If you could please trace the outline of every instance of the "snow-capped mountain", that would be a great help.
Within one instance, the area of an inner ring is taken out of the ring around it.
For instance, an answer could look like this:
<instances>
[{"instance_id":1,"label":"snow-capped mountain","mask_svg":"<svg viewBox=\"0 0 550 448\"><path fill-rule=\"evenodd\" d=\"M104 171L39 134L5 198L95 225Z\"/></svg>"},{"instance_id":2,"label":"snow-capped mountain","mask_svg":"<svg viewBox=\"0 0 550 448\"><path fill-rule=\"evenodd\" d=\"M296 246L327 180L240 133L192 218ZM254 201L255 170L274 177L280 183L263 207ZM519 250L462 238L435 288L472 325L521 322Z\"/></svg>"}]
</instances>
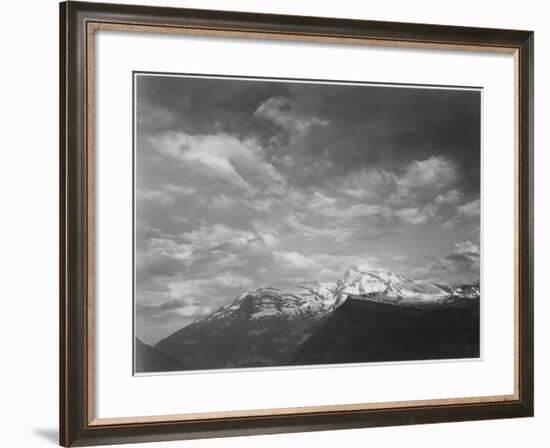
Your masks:
<instances>
[{"instance_id":1,"label":"snow-capped mountain","mask_svg":"<svg viewBox=\"0 0 550 448\"><path fill-rule=\"evenodd\" d=\"M227 368L252 366L285 365L310 360L306 343L313 335L317 335L316 344L326 344L319 334L340 334L343 338L338 344L334 353L346 347L361 351L368 345L351 335L369 330L364 325L374 330L387 316L387 312L381 310L390 305L390 314L406 320L414 328L425 320L416 321L418 313L447 313L451 320L462 312L459 308L475 309L479 291L479 285L462 286L455 288L422 280L412 280L386 270L367 266L354 266L349 268L339 280L332 282L307 282L286 288L264 287L246 292L229 304L177 331L155 345L154 349L193 369ZM323 329L328 323L341 322L346 322L327 333Z\"/></svg>"},{"instance_id":2,"label":"snow-capped mountain","mask_svg":"<svg viewBox=\"0 0 550 448\"><path fill-rule=\"evenodd\" d=\"M307 282L288 288L263 287L246 292L233 302L219 309L213 313L198 320L210 320L228 317L239 310L245 298L251 301L250 318L255 319L267 317L285 316L289 318L322 316L338 307L350 296L355 299L372 300L403 304L410 303L432 303L455 297L468 298L474 298L479 297L479 285L466 285L456 288L423 280L412 280L384 269L367 266L352 266L345 273L342 278L335 282Z\"/></svg>"},{"instance_id":3,"label":"snow-capped mountain","mask_svg":"<svg viewBox=\"0 0 550 448\"><path fill-rule=\"evenodd\" d=\"M394 301L405 302L429 302L438 301L452 296L452 288L446 287L422 280L413 280L380 268L374 268L366 266L354 266L349 269L339 283L343 288L343 294L348 295L352 295L356 298L371 298L377 296L383 296Z\"/></svg>"},{"instance_id":4,"label":"snow-capped mountain","mask_svg":"<svg viewBox=\"0 0 550 448\"><path fill-rule=\"evenodd\" d=\"M480 294L480 287L478 283L470 285L463 285L453 288L453 296L456 297L470 298L471 299L479 298Z\"/></svg>"},{"instance_id":5,"label":"snow-capped mountain","mask_svg":"<svg viewBox=\"0 0 550 448\"><path fill-rule=\"evenodd\" d=\"M245 300L249 302L250 318L255 319L279 316L283 315L289 318L306 318L324 314L334 308L337 300L336 283L329 283L312 282L300 284L291 288L285 288L263 287L246 292L233 302L217 310L203 319L208 320L228 317L240 310Z\"/></svg>"}]
</instances>

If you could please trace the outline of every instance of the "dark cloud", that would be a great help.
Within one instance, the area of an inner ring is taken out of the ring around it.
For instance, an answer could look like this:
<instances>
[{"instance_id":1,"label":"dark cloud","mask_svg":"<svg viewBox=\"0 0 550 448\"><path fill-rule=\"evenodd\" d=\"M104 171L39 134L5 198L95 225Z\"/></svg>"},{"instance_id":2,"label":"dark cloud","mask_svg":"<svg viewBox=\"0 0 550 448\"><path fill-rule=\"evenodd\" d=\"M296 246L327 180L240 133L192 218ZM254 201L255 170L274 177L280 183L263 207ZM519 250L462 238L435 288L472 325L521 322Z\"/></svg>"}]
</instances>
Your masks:
<instances>
[{"instance_id":1,"label":"dark cloud","mask_svg":"<svg viewBox=\"0 0 550 448\"><path fill-rule=\"evenodd\" d=\"M470 241L466 241L461 243L455 243L452 252L441 257L430 256L426 258L428 262L416 268L416 274L426 278L434 279L445 278L453 284L461 284L479 282L480 274L480 254L479 245Z\"/></svg>"},{"instance_id":2,"label":"dark cloud","mask_svg":"<svg viewBox=\"0 0 550 448\"><path fill-rule=\"evenodd\" d=\"M155 316L183 308L186 306L190 305L190 303L186 301L182 300L171 300L158 305L140 304L141 303L136 304L136 309L139 314L147 314Z\"/></svg>"},{"instance_id":3,"label":"dark cloud","mask_svg":"<svg viewBox=\"0 0 550 448\"><path fill-rule=\"evenodd\" d=\"M479 189L480 119L481 98L479 91L384 87L353 85L333 85L329 88L322 84L246 81L232 78L223 79L147 76L139 76L137 83L140 99L137 103L137 115L142 117L137 130L145 133L153 129L176 130L190 134L227 133L241 137L253 134L266 145L274 135L282 134L281 138L288 138L292 123L311 120L331 125L317 129L305 138L296 138L293 143L294 157L293 164L297 172L307 164L314 164L319 170L309 173L315 180L341 174L366 165L374 165L396 172L409 162L426 159L435 154L457 162L463 191L476 193ZM266 111L276 111L277 107L289 125L286 130L275 120L266 119ZM314 162L328 159L332 162L329 167Z\"/></svg>"}]
</instances>

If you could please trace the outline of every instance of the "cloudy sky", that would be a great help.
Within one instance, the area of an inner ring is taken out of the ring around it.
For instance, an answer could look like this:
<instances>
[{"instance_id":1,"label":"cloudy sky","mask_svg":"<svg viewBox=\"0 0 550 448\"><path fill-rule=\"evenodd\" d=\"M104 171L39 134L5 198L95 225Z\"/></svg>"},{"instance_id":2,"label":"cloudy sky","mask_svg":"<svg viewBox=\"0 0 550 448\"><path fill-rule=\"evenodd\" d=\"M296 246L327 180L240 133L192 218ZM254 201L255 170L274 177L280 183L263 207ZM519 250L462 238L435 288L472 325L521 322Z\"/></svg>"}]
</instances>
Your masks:
<instances>
[{"instance_id":1,"label":"cloudy sky","mask_svg":"<svg viewBox=\"0 0 550 448\"><path fill-rule=\"evenodd\" d=\"M152 344L195 319L231 301L248 289L269 285L284 286L306 280L332 281L339 278L351 264L368 264L381 267L415 278L433 279L454 285L479 280L480 148L480 91L341 84L324 84L255 80L140 75L136 75L136 298L137 336Z\"/></svg>"}]
</instances>

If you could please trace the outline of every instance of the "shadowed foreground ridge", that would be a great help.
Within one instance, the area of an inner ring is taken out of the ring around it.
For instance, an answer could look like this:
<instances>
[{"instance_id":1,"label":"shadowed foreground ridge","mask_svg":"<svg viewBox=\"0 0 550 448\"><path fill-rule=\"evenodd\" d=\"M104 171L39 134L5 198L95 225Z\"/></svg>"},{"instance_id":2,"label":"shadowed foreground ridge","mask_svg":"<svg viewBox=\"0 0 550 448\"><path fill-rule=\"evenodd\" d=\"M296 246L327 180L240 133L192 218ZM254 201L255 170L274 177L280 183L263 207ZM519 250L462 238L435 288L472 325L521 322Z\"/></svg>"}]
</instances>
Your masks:
<instances>
[{"instance_id":1,"label":"shadowed foreground ridge","mask_svg":"<svg viewBox=\"0 0 550 448\"><path fill-rule=\"evenodd\" d=\"M155 372L176 371L185 369L183 364L179 361L167 355L144 343L139 338L135 338L135 352L136 360L135 373Z\"/></svg>"},{"instance_id":2,"label":"shadowed foreground ridge","mask_svg":"<svg viewBox=\"0 0 550 448\"><path fill-rule=\"evenodd\" d=\"M480 332L479 299L458 299L446 304L416 306L408 305L399 306L350 298L344 304L332 313L315 334L298 349L292 363L297 365L367 362L470 358L480 357Z\"/></svg>"}]
</instances>

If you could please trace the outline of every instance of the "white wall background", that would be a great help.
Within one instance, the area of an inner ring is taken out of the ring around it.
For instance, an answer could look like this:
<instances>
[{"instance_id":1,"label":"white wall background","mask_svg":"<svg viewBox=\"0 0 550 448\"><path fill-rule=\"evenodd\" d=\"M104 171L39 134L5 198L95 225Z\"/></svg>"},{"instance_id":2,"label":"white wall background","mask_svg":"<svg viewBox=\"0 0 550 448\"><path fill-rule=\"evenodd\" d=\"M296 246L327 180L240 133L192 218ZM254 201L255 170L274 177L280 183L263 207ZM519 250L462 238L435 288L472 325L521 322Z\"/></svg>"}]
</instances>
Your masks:
<instances>
[{"instance_id":1,"label":"white wall background","mask_svg":"<svg viewBox=\"0 0 550 448\"><path fill-rule=\"evenodd\" d=\"M39 448L57 445L57 313L58 113L58 8L56 0L26 0L3 3L0 33L0 211L0 360L0 407L1 417L0 446ZM216 447L255 448L266 447L390 446L455 447L492 445L504 448L521 446L546 447L550 437L550 356L546 344L550 337L550 327L547 323L550 307L544 284L548 265L545 255L550 248L550 238L546 232L550 225L550 212L546 199L550 181L547 171L550 166L550 128L547 124L550 114L550 27L550 11L545 2L534 0L464 0L452 3L433 0L389 0L382 2L359 2L355 0L233 0L229 2L221 0L134 0L134 2L171 6L432 23L535 30L536 100L535 144L536 148L536 286L536 418L371 429L151 444L151 447L211 448Z\"/></svg>"}]
</instances>

